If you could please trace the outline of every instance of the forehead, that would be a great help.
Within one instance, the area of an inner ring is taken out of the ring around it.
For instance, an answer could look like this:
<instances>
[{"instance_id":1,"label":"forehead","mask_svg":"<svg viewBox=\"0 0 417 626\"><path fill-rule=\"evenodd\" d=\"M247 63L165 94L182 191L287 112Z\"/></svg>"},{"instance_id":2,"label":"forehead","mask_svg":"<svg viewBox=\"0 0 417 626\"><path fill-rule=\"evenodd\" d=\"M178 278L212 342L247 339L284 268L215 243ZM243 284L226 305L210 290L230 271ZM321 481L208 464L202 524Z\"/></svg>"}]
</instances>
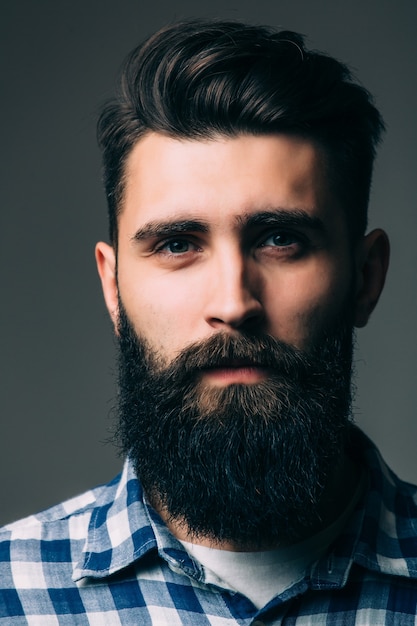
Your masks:
<instances>
[{"instance_id":1,"label":"forehead","mask_svg":"<svg viewBox=\"0 0 417 626\"><path fill-rule=\"evenodd\" d=\"M136 144L128 158L125 175L125 188L119 224L120 231L132 231L141 223L156 219L162 219L180 215L200 217L212 222L238 221L240 215L270 209L302 210L322 219L341 213L333 196L327 176L326 159L323 151L317 144L303 138L285 135L241 135L232 138L220 136L209 140L181 140L150 132Z\"/></svg>"}]
</instances>

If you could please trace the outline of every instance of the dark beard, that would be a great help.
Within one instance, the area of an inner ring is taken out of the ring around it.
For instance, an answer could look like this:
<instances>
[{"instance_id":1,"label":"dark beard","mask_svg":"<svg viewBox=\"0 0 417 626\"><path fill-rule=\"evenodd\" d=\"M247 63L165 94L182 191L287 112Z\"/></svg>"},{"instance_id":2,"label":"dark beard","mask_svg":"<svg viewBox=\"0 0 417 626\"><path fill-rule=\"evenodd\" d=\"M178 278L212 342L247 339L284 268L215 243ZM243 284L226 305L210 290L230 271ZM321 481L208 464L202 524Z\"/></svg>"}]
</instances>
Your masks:
<instances>
[{"instance_id":1,"label":"dark beard","mask_svg":"<svg viewBox=\"0 0 417 626\"><path fill-rule=\"evenodd\" d=\"M352 352L352 330L348 323L324 337L308 352L301 351L269 336L234 336L219 334L187 348L166 368L142 339L137 338L121 305L119 324L119 423L116 436L123 451L130 456L148 499L157 508L163 507L170 520L185 524L192 536L250 546L267 546L295 540L318 521L320 498L342 455L350 414L350 387ZM234 384L224 387L205 385L200 378L204 368L230 363L230 359L246 359L271 369L272 375L266 380L254 385Z\"/></svg>"}]
</instances>

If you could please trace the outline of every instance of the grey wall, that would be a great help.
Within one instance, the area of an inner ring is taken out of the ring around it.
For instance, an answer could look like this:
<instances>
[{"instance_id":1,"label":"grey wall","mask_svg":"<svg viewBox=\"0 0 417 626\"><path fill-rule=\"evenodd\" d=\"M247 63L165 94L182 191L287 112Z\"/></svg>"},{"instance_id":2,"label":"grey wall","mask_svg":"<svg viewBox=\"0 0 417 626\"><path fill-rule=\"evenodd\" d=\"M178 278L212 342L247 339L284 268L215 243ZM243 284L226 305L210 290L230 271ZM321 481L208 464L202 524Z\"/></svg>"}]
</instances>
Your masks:
<instances>
[{"instance_id":1,"label":"grey wall","mask_svg":"<svg viewBox=\"0 0 417 626\"><path fill-rule=\"evenodd\" d=\"M374 93L388 124L388 133L378 161L371 208L372 224L386 227L392 238L392 266L384 296L367 329L359 332L357 421L373 437L394 469L405 478L417 482L417 423L414 406L417 365L416 325L417 315L416 281L417 259L416 231L417 125L416 117L417 5L416 0L250 0L212 0L200 4L186 0L144 2L129 0L3 0L0 8L2 143L0 231L1 279L0 333L1 340L0 521L4 522L42 508L108 479L118 471L121 463L111 445L104 443L109 435L113 397L113 341L94 268L93 249L95 241L106 236L105 202L101 191L99 155L95 143L95 120L98 107L110 93L122 57L142 38L171 19L194 16L239 18L297 30L309 35L310 45L327 51L354 66L361 81Z\"/></svg>"}]
</instances>

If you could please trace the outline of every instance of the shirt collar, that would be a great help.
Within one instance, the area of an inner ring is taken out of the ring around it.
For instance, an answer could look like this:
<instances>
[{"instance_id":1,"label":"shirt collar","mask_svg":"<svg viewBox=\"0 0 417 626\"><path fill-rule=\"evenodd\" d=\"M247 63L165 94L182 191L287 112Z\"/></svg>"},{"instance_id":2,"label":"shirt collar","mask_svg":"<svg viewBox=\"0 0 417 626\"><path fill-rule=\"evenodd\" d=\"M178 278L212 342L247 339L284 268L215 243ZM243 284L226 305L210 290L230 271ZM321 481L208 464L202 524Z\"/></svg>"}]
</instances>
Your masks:
<instances>
[{"instance_id":1,"label":"shirt collar","mask_svg":"<svg viewBox=\"0 0 417 626\"><path fill-rule=\"evenodd\" d=\"M346 583L352 566L356 564L372 572L417 579L417 491L416 487L402 481L391 471L382 458L379 451L364 433L354 426L351 433L348 451L368 474L368 486L344 530L330 550L312 569L311 582L313 588L324 588L341 587Z\"/></svg>"},{"instance_id":2,"label":"shirt collar","mask_svg":"<svg viewBox=\"0 0 417 626\"><path fill-rule=\"evenodd\" d=\"M73 571L73 580L77 581L86 577L102 578L110 575L126 567L152 550L156 548L156 540L149 522L148 516L143 504L143 498L142 489L135 475L131 462L127 460L124 465L122 473L101 491L91 515L86 541L79 561Z\"/></svg>"},{"instance_id":3,"label":"shirt collar","mask_svg":"<svg viewBox=\"0 0 417 626\"><path fill-rule=\"evenodd\" d=\"M354 563L376 572L417 578L417 512L416 489L398 479L385 464L376 448L362 432L353 428L350 448L352 453L369 471L369 488L357 506L347 527L336 541L331 551L313 567L310 578L312 588L339 587L344 584ZM91 515L86 542L81 556L73 571L73 580L79 580L86 577L101 578L111 575L139 560L152 550L166 560L173 570L178 568L198 582L204 582L204 570L190 558L182 546L172 535L159 517L147 503L135 474L131 461L127 459L121 474L101 492Z\"/></svg>"},{"instance_id":4,"label":"shirt collar","mask_svg":"<svg viewBox=\"0 0 417 626\"><path fill-rule=\"evenodd\" d=\"M89 523L87 536L81 556L73 570L73 580L78 581L84 578L105 578L127 567L152 551L158 554L168 562L173 569L179 568L198 581L204 577L202 568L191 559L180 544L170 532L158 515L147 502L140 484L136 477L132 462L129 458L125 461L122 473L103 489L94 506Z\"/></svg>"}]
</instances>

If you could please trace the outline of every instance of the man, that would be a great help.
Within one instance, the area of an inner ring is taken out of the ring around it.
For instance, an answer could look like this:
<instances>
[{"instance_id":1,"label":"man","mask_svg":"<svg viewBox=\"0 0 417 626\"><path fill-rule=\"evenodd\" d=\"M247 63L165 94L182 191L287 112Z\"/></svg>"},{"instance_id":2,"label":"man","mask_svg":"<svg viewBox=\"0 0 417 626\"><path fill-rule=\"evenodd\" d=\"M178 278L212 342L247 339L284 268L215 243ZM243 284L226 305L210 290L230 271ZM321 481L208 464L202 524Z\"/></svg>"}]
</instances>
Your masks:
<instances>
[{"instance_id":1,"label":"man","mask_svg":"<svg viewBox=\"0 0 417 626\"><path fill-rule=\"evenodd\" d=\"M132 53L126 63L117 98L105 108L99 122L110 222L110 245L100 241L95 252L106 303L119 341L119 422L116 437L127 459L122 474L111 483L2 530L0 620L7 624L254 624L414 624L417 607L417 513L415 488L399 481L385 465L375 448L351 423L352 328L365 325L382 292L390 248L385 233L378 229L366 234L366 215L373 161L383 122L368 93L353 81L346 67L325 55L307 51L300 35L226 22L191 21L164 28Z\"/></svg>"}]
</instances>

